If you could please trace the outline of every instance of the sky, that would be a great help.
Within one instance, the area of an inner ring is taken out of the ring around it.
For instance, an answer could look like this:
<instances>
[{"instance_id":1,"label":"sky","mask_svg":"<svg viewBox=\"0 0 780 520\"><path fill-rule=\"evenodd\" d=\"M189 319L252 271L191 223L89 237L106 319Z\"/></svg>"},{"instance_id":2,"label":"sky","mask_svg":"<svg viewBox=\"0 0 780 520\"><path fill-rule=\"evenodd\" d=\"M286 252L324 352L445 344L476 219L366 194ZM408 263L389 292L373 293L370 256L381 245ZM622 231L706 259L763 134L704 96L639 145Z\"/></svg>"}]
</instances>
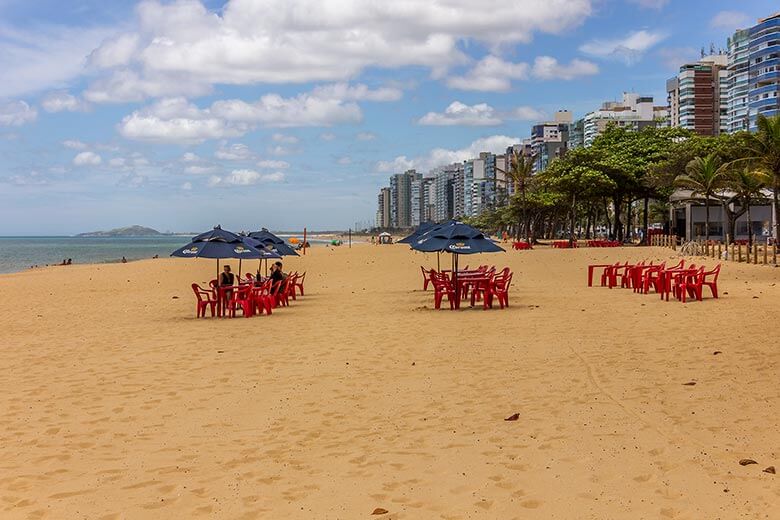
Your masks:
<instances>
[{"instance_id":1,"label":"sky","mask_svg":"<svg viewBox=\"0 0 780 520\"><path fill-rule=\"evenodd\" d=\"M697 59L702 47L725 48L729 34L779 10L776 0L463 0L217 0L202 1L0 0L0 235L62 235L138 224L164 231L200 231L217 224L229 229L345 229L357 223L374 221L377 191L392 174L416 167L421 172L486 151L499 152L530 134L530 126L565 108L579 117L628 90L654 96L657 104L666 104L665 82L685 62Z\"/></svg>"}]
</instances>

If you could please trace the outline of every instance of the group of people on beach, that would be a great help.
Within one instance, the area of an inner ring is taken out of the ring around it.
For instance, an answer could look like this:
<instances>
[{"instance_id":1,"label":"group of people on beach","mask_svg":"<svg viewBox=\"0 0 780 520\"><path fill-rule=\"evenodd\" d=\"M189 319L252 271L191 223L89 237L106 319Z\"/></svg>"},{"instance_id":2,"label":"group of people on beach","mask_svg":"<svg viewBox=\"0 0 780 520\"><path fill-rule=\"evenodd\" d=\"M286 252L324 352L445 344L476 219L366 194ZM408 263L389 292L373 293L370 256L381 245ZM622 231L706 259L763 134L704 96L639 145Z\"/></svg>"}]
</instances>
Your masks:
<instances>
[{"instance_id":1,"label":"group of people on beach","mask_svg":"<svg viewBox=\"0 0 780 520\"><path fill-rule=\"evenodd\" d=\"M281 261L277 261L271 265L269 278L274 282L272 285L272 294L280 293L285 290L286 280L288 276L283 270L283 265ZM223 271L220 275L219 283L220 287L231 286L235 285L235 277L230 265L225 265ZM257 281L265 278L261 273L259 267L256 276Z\"/></svg>"}]
</instances>

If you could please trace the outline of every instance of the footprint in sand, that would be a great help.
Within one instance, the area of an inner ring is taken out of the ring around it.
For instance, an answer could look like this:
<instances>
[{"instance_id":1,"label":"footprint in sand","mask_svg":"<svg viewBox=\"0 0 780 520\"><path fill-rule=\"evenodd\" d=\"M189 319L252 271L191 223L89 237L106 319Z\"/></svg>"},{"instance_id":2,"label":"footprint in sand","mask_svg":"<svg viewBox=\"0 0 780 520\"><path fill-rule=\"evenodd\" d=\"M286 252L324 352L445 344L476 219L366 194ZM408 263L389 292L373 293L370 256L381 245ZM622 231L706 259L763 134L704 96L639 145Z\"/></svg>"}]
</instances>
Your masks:
<instances>
[{"instance_id":1,"label":"footprint in sand","mask_svg":"<svg viewBox=\"0 0 780 520\"><path fill-rule=\"evenodd\" d=\"M527 500L520 503L521 506L525 508L532 509L536 509L540 507L543 503L542 501L536 500L530 499L532 500Z\"/></svg>"}]
</instances>

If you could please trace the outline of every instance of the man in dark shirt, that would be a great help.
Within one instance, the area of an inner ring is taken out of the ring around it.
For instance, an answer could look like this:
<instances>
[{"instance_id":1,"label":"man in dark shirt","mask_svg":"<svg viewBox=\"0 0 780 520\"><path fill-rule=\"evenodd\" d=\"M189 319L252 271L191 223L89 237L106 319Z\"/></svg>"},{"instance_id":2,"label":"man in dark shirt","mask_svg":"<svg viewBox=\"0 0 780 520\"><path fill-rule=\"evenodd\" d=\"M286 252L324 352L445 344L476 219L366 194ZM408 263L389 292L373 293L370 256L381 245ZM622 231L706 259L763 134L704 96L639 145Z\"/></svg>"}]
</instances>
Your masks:
<instances>
[{"instance_id":1,"label":"man in dark shirt","mask_svg":"<svg viewBox=\"0 0 780 520\"><path fill-rule=\"evenodd\" d=\"M286 276L282 270L282 262L278 261L271 266L271 274L270 278L273 280L272 285L272 290L273 294L277 294L284 291L285 287L285 282Z\"/></svg>"},{"instance_id":2,"label":"man in dark shirt","mask_svg":"<svg viewBox=\"0 0 780 520\"><path fill-rule=\"evenodd\" d=\"M234 285L234 275L231 271L231 267L229 265L225 265L223 271L220 276L220 286L230 286Z\"/></svg>"}]
</instances>

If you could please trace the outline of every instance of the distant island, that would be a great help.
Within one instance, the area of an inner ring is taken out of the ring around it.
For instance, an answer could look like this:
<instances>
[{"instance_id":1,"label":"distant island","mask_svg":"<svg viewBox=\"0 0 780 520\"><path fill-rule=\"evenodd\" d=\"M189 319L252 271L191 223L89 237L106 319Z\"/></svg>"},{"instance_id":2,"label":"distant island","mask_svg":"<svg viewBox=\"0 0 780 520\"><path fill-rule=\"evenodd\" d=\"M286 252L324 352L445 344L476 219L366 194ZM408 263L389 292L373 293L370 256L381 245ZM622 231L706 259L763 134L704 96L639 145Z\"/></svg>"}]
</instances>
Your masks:
<instances>
[{"instance_id":1,"label":"distant island","mask_svg":"<svg viewBox=\"0 0 780 520\"><path fill-rule=\"evenodd\" d=\"M97 231L78 234L77 237L147 237L162 236L167 235L154 229L137 225L133 225L133 226L118 228L107 231Z\"/></svg>"}]
</instances>

